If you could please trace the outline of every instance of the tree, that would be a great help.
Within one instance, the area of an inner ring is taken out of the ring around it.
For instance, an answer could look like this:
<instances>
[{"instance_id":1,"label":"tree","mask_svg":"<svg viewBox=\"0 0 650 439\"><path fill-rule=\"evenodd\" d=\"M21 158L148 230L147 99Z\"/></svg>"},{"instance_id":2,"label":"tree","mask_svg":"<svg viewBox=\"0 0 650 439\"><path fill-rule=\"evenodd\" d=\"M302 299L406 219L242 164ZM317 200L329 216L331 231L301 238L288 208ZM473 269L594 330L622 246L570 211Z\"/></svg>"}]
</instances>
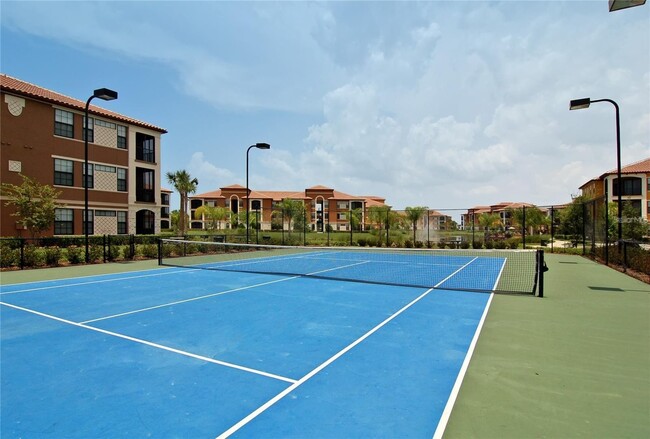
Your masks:
<instances>
[{"instance_id":1,"label":"tree","mask_svg":"<svg viewBox=\"0 0 650 439\"><path fill-rule=\"evenodd\" d=\"M479 215L478 220L479 226L483 228L486 241L489 237L489 233L491 229L498 228L501 224L501 219L498 213L483 213Z\"/></svg>"},{"instance_id":2,"label":"tree","mask_svg":"<svg viewBox=\"0 0 650 439\"><path fill-rule=\"evenodd\" d=\"M382 243L382 239L383 235L382 231L389 228L390 222L390 216L391 210L390 206L371 206L368 211L368 216L370 223L377 226L378 234L378 243L381 247Z\"/></svg>"},{"instance_id":3,"label":"tree","mask_svg":"<svg viewBox=\"0 0 650 439\"><path fill-rule=\"evenodd\" d=\"M229 215L229 210L224 207L220 207L204 205L197 208L194 214L195 219L199 219L204 218L207 231L221 230L221 222L227 219Z\"/></svg>"},{"instance_id":4,"label":"tree","mask_svg":"<svg viewBox=\"0 0 650 439\"><path fill-rule=\"evenodd\" d=\"M188 194L196 192L198 181L196 178L192 178L184 169L173 173L169 171L166 175L168 182L173 185L180 196L180 206L179 229L179 234L185 234L187 226L187 208Z\"/></svg>"},{"instance_id":5,"label":"tree","mask_svg":"<svg viewBox=\"0 0 650 439\"><path fill-rule=\"evenodd\" d=\"M405 209L406 217L412 225L413 231L413 241L415 244L416 236L417 224L424 215L428 210L428 207L406 207Z\"/></svg>"},{"instance_id":6,"label":"tree","mask_svg":"<svg viewBox=\"0 0 650 439\"><path fill-rule=\"evenodd\" d=\"M517 225L521 227L526 226L529 233L533 233L543 226L547 226L550 225L550 218L546 215L540 209L535 206L527 206L529 207L515 209L511 208L508 209L513 226ZM524 223L524 208L525 210L525 225Z\"/></svg>"},{"instance_id":7,"label":"tree","mask_svg":"<svg viewBox=\"0 0 650 439\"><path fill-rule=\"evenodd\" d=\"M288 229L290 233L292 229L292 219L304 213L304 206L301 201L284 198L279 204L279 213L282 217L283 228L284 226L284 220L288 221Z\"/></svg>"},{"instance_id":8,"label":"tree","mask_svg":"<svg viewBox=\"0 0 650 439\"><path fill-rule=\"evenodd\" d=\"M637 208L629 201L625 201L623 204L622 216L623 224L622 231L624 239L640 240L649 233L649 225L647 221L643 220Z\"/></svg>"},{"instance_id":9,"label":"tree","mask_svg":"<svg viewBox=\"0 0 650 439\"><path fill-rule=\"evenodd\" d=\"M61 193L49 185L42 185L35 180L21 174L23 181L21 185L19 186L8 183L3 183L0 190L2 195L10 199L4 204L7 206L14 206L17 211L11 215L19 218L18 222L29 231L30 235L34 237L52 226L55 220L55 209L63 207L61 204L56 203L56 200Z\"/></svg>"},{"instance_id":10,"label":"tree","mask_svg":"<svg viewBox=\"0 0 650 439\"><path fill-rule=\"evenodd\" d=\"M571 204L570 204L560 212L560 232L565 235L570 236L573 241L578 241L581 236L582 236L585 217L584 208L584 203L590 200L583 196L579 196L574 198Z\"/></svg>"},{"instance_id":11,"label":"tree","mask_svg":"<svg viewBox=\"0 0 650 439\"><path fill-rule=\"evenodd\" d=\"M360 208L355 208L350 211L350 222L351 230L361 231L362 219L362 209Z\"/></svg>"}]
</instances>

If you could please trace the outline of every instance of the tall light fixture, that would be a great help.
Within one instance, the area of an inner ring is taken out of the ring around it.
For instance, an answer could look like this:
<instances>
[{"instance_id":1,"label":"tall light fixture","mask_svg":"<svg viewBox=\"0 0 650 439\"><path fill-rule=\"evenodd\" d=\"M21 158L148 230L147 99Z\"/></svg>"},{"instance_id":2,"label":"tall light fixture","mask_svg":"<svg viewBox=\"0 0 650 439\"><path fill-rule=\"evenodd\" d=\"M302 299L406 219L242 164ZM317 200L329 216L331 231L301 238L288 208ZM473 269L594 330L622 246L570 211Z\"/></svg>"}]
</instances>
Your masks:
<instances>
[{"instance_id":1,"label":"tall light fixture","mask_svg":"<svg viewBox=\"0 0 650 439\"><path fill-rule=\"evenodd\" d=\"M615 107L616 129L617 166L617 189L618 195L617 202L618 240L619 249L622 242L622 201L623 183L621 179L621 156L620 133L620 124L619 107L617 103L610 99L604 99L592 100L589 98L580 98L582 99L570 100L570 110L575 110L587 108L589 107L591 103L604 102L609 102Z\"/></svg>"},{"instance_id":2,"label":"tall light fixture","mask_svg":"<svg viewBox=\"0 0 650 439\"><path fill-rule=\"evenodd\" d=\"M252 148L263 149L267 150L270 149L270 145L267 143L257 143L248 147L246 157L246 243L249 243L249 214L250 204L249 175L249 153Z\"/></svg>"},{"instance_id":3,"label":"tall light fixture","mask_svg":"<svg viewBox=\"0 0 650 439\"><path fill-rule=\"evenodd\" d=\"M641 6L645 4L647 0L609 0L609 11L611 12L619 10L637 6Z\"/></svg>"},{"instance_id":4,"label":"tall light fixture","mask_svg":"<svg viewBox=\"0 0 650 439\"><path fill-rule=\"evenodd\" d=\"M88 160L88 134L89 130L88 126L89 114L89 106L92 99L97 98L107 101L118 99L118 92L105 88L104 88L94 90L93 95L88 98L85 107L85 113L83 137L84 137L84 169L82 174L83 178L84 192L84 213L83 224L85 240L85 260L88 264L90 260L89 255L89 242L88 219L89 210L88 206L89 202L88 187L88 169L89 165Z\"/></svg>"}]
</instances>

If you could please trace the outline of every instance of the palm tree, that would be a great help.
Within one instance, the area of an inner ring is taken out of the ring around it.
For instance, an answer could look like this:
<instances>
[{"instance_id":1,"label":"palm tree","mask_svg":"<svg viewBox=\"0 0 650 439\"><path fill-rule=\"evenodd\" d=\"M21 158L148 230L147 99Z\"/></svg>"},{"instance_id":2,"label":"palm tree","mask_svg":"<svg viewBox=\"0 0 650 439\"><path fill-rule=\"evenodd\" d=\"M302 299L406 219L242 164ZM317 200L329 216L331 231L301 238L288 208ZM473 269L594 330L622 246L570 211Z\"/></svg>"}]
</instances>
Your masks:
<instances>
[{"instance_id":1,"label":"palm tree","mask_svg":"<svg viewBox=\"0 0 650 439\"><path fill-rule=\"evenodd\" d=\"M416 234L417 224L423 216L427 211L429 207L405 207L406 218L412 223L413 229L413 243L417 242L416 241Z\"/></svg>"},{"instance_id":2,"label":"palm tree","mask_svg":"<svg viewBox=\"0 0 650 439\"><path fill-rule=\"evenodd\" d=\"M212 231L221 229L221 222L228 218L229 212L225 207L219 207L203 205L196 209L194 215L197 220L204 218L206 222L206 228Z\"/></svg>"},{"instance_id":3,"label":"palm tree","mask_svg":"<svg viewBox=\"0 0 650 439\"><path fill-rule=\"evenodd\" d=\"M173 172L167 172L166 176L169 183L172 184L180 196L180 207L179 230L180 235L184 235L186 230L187 212L187 206L188 194L196 192L198 182L197 178L193 178L184 170Z\"/></svg>"}]
</instances>

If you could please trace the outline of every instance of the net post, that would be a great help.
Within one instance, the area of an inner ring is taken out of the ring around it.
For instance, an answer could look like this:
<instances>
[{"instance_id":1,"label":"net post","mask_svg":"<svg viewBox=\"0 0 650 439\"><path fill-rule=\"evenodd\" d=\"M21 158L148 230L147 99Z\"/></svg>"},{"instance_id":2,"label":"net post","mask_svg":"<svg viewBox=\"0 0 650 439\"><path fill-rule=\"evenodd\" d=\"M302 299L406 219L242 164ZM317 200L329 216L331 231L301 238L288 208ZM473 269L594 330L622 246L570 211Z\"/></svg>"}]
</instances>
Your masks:
<instances>
[{"instance_id":1,"label":"net post","mask_svg":"<svg viewBox=\"0 0 650 439\"><path fill-rule=\"evenodd\" d=\"M159 266L163 265L163 259L162 244L162 240L161 238L157 238L158 250L158 264Z\"/></svg>"},{"instance_id":2,"label":"net post","mask_svg":"<svg viewBox=\"0 0 650 439\"><path fill-rule=\"evenodd\" d=\"M537 284L538 292L537 296L541 298L544 297L544 273L549 270L544 260L544 250L538 249L536 252L536 259L537 265L536 270Z\"/></svg>"}]
</instances>

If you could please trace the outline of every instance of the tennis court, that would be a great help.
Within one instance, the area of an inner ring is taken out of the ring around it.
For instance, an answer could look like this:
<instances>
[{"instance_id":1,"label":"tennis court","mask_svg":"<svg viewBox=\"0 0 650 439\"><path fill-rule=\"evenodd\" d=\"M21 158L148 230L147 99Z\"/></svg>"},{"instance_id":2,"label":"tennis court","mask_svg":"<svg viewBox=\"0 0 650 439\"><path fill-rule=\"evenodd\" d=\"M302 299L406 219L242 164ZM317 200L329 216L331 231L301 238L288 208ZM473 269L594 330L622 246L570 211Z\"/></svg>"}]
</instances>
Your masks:
<instances>
[{"instance_id":1,"label":"tennis court","mask_svg":"<svg viewBox=\"0 0 650 439\"><path fill-rule=\"evenodd\" d=\"M174 263L181 266L144 271L1 286L2 324L2 437L424 437L441 435L492 297L492 293L507 276L508 258L500 254L471 255L426 253L380 254L315 251L269 255L266 248L264 253L249 251L226 255L179 256ZM409 278L428 287L404 285Z\"/></svg>"}]
</instances>

